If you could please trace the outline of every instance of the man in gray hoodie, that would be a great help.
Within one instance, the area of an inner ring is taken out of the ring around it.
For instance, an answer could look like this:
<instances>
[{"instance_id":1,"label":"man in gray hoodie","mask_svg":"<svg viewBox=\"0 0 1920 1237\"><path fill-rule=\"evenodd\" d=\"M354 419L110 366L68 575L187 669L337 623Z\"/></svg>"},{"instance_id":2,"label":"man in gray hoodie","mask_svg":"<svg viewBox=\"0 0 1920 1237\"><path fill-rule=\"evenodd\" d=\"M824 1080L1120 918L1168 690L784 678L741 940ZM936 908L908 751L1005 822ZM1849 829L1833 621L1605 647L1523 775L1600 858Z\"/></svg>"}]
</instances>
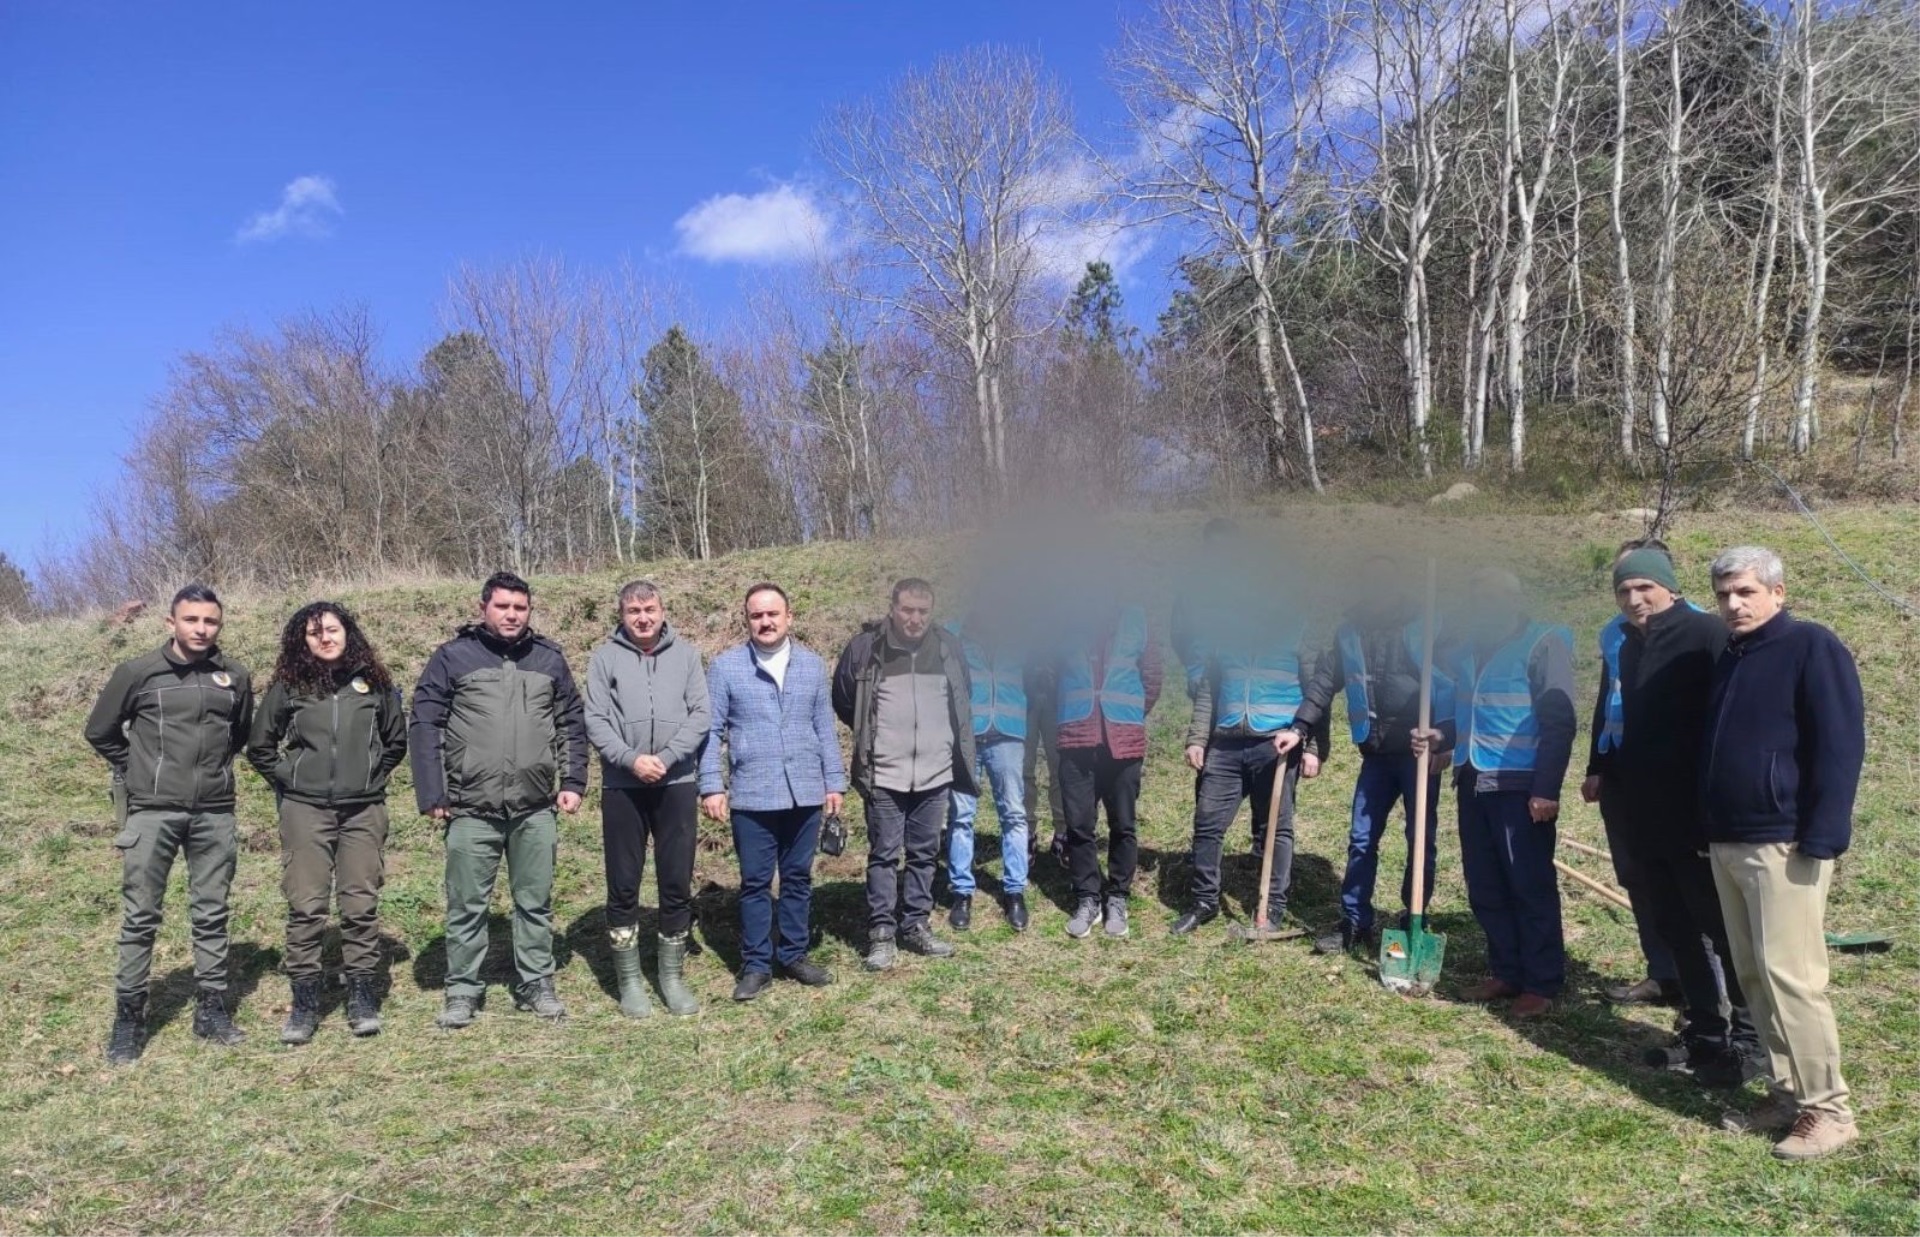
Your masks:
<instances>
[{"instance_id":1,"label":"man in gray hoodie","mask_svg":"<svg viewBox=\"0 0 1920 1237\"><path fill-rule=\"evenodd\" d=\"M661 995L670 1013L690 1016L700 1005L683 978L691 923L691 889L697 833L697 769L710 727L711 711L703 661L696 646L679 639L666 617L663 600L655 584L641 579L624 585L619 597L619 626L591 655L585 711L587 734L603 762L602 824L608 894L606 914L623 1015L643 1019L652 1012L638 953L638 900L649 834L654 841L659 902L658 971Z\"/></svg>"}]
</instances>

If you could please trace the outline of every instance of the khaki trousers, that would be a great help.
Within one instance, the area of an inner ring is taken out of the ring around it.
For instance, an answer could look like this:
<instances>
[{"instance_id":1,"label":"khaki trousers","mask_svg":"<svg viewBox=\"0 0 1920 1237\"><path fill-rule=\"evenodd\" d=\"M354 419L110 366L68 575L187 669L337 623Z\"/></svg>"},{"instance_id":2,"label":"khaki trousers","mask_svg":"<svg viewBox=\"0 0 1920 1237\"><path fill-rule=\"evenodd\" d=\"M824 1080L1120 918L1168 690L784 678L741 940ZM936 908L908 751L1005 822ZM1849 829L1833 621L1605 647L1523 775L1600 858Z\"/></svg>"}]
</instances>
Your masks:
<instances>
[{"instance_id":1,"label":"khaki trousers","mask_svg":"<svg viewBox=\"0 0 1920 1237\"><path fill-rule=\"evenodd\" d=\"M1852 1121L1848 1089L1841 1075L1837 1026L1826 994L1829 972L1823 921L1833 863L1800 855L1788 842L1755 844L1715 843L1710 847L1712 870L1725 919L1735 972L1769 1056L1771 1089L1792 1098L1801 1108L1818 1110L1843 1121Z\"/></svg>"}]
</instances>

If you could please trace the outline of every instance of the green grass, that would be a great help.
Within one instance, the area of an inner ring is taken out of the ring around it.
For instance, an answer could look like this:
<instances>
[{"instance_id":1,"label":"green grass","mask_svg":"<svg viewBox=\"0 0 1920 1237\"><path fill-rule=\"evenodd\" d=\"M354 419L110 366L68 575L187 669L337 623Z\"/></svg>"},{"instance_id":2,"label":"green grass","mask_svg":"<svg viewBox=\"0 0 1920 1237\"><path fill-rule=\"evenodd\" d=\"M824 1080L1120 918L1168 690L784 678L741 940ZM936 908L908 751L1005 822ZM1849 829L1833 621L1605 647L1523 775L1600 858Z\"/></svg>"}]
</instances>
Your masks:
<instances>
[{"instance_id":1,"label":"green grass","mask_svg":"<svg viewBox=\"0 0 1920 1237\"><path fill-rule=\"evenodd\" d=\"M1436 914L1451 938L1440 999L1389 997L1360 963L1311 957L1302 942L1236 947L1215 926L1187 942L1164 935L1184 899L1191 779L1176 763L1184 703L1176 687L1158 711L1141 813L1145 855L1130 941L1072 943L1061 933L1063 879L1041 858L1033 932L1016 939L987 908L950 963L910 958L884 978L860 972L862 845L818 865L816 919L839 984L818 993L783 984L750 1008L729 1003L735 869L718 833L702 849L700 910L710 946L690 967L707 1009L695 1020L622 1022L609 995L595 803L564 825L556 905L565 940L560 986L573 1017L558 1029L515 1015L497 988L479 1025L455 1038L431 1030L439 1000L440 844L423 822L397 811L383 916L397 953L385 1035L355 1043L334 1009L311 1047L288 1051L274 1042L286 990L276 971L283 915L270 800L248 772L233 926L247 1046L222 1052L192 1040L182 1003L191 986L184 903L176 886L156 965L157 1004L173 1011L136 1069L102 1065L118 901L101 767L78 739L81 717L114 661L159 641L153 618L123 630L93 619L0 630L0 776L13 791L0 811L0 1231L839 1231L1913 1232L1920 1229L1920 985L1916 985L1920 657L1913 624L1896 618L1790 516L1694 516L1674 539L1694 578L1711 549L1730 540L1768 540L1787 553L1796 604L1841 631L1859 654L1871 708L1869 765L1856 841L1835 883L1829 926L1899 930L1893 953L1834 957L1833 995L1865 1137L1841 1157L1797 1169L1774 1164L1764 1142L1718 1131L1719 1102L1635 1062L1664 1019L1600 1004L1600 983L1636 972L1632 925L1593 898L1566 893L1573 985L1558 1016L1527 1031L1445 997L1474 974L1483 946L1465 908L1445 805ZM740 587L763 572L794 585L801 638L831 650L875 607L892 575L941 563L940 547L893 544L760 552L707 565L659 564L676 622L711 650L730 640ZM1610 609L1602 569L1612 543L1638 530L1617 519L1480 511L1441 514L1438 531L1456 544L1513 556L1580 633L1584 690L1591 690L1591 634ZM409 679L466 607L466 583L345 590L395 664ZM1302 793L1296 908L1313 923L1331 921L1354 759L1343 743L1325 775ZM1835 512L1834 532L1878 578L1903 586L1920 576L1920 520L1911 510ZM581 665L608 620L613 575L539 580L540 621ZM1318 503L1279 512L1281 527L1342 528L1366 543L1408 544L1407 511ZM227 647L263 672L290 598L236 598ZM1142 579L1168 579L1196 521L1175 516L1137 534ZM1228 902L1243 914L1256 876L1243 822L1234 831ZM1597 817L1570 806L1568 836L1599 840ZM502 932L489 971L507 971Z\"/></svg>"}]
</instances>

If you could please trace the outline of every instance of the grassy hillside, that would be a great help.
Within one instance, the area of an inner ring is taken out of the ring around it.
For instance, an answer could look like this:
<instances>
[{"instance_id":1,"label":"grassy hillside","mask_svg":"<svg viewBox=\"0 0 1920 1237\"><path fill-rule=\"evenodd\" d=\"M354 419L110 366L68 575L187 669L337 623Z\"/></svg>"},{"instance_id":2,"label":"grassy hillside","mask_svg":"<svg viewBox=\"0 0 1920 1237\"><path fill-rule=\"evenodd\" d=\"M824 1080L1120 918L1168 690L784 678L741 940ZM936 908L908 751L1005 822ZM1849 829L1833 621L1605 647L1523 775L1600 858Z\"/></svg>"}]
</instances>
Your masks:
<instances>
[{"instance_id":1,"label":"grassy hillside","mask_svg":"<svg viewBox=\"0 0 1920 1237\"><path fill-rule=\"evenodd\" d=\"M563 827L556 907L564 938L559 986L574 1014L562 1028L534 1024L496 990L478 1027L457 1037L432 1030L443 969L439 840L410 810L397 811L384 912L395 955L386 1034L355 1043L336 1009L310 1048L280 1048L282 904L270 797L246 772L233 935L247 1046L223 1052L189 1037L190 958L178 877L156 964L158 1030L141 1066L109 1072L99 1056L109 1010L118 877L100 765L78 740L82 717L113 663L160 640L155 617L122 629L96 619L0 629L0 959L0 1231L1509 1231L1920 1232L1920 936L1916 634L1790 516L1698 516L1674 540L1691 582L1717 545L1765 539L1786 553L1796 606L1839 630L1859 654L1871 709L1869 762L1854 851L1841 862L1829 926L1900 930L1893 953L1834 957L1834 999L1865 1138L1839 1159L1796 1169L1774 1164L1763 1141L1719 1132L1720 1101L1636 1063L1667 1019L1599 1002L1602 981L1638 973L1631 923L1590 896L1566 894L1572 986L1557 1016L1524 1030L1451 998L1482 960L1443 806L1438 918L1450 938L1447 985L1430 1001L1390 998L1360 963L1313 958L1302 943L1235 946L1215 927L1186 942L1164 935L1185 898L1192 777L1178 764L1179 690L1155 712L1132 940L1073 943L1064 937L1065 874L1039 859L1033 931L1016 940L989 909L950 963L912 959L880 979L860 973L862 841L817 868L816 922L841 983L818 993L783 984L750 1008L730 1004L735 867L717 833L701 855L699 905L707 948L689 968L708 1009L697 1019L628 1024L616 1015L604 930L596 800ZM831 651L880 603L889 578L939 565L941 546L782 550L657 568L677 622L711 651L732 640L740 587L764 573L793 588L800 638ZM1611 610L1602 567L1629 521L1478 514L1467 508L1440 517L1452 543L1512 556L1580 634L1583 699L1592 693L1591 634ZM1354 758L1346 744L1302 796L1295 907L1312 924L1332 922ZM344 591L407 679L470 605L470 583ZM1904 589L1920 577L1920 515L1862 509L1832 516L1833 531L1875 576ZM562 641L578 668L610 622L614 575L539 580L537 623ZM1363 544L1406 544L1405 512L1319 506L1281 514L1273 528L1347 529ZM278 624L298 598L234 598L228 648L264 673ZM1140 579L1165 580L1197 526L1186 516L1132 529ZM1236 914L1250 902L1257 871L1236 825L1227 888ZM1600 840L1592 809L1569 804L1567 836ZM489 974L511 970L500 918Z\"/></svg>"}]
</instances>

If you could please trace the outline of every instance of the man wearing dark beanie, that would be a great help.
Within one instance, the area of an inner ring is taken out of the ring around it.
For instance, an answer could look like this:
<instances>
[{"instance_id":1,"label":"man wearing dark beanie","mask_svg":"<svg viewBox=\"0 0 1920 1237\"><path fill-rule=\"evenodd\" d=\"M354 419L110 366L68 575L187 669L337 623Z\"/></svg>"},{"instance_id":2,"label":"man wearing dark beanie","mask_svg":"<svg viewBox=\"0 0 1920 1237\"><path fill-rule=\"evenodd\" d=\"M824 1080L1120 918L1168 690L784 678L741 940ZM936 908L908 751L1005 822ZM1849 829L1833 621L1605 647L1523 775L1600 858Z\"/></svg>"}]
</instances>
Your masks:
<instances>
[{"instance_id":1,"label":"man wearing dark beanie","mask_svg":"<svg viewBox=\"0 0 1920 1237\"><path fill-rule=\"evenodd\" d=\"M1687 1020L1682 1040L1695 1081L1708 1086L1739 1087L1749 1063L1758 1064L1758 1038L1733 970L1727 931L1705 846L1698 800L1684 789L1698 784L1714 663L1725 644L1725 627L1718 617L1682 601L1672 560L1660 549L1640 547L1621 555L1613 571L1614 594L1622 616L1617 642L1602 633L1604 673L1594 712L1589 772L1582 797L1601 799L1617 866L1631 866L1635 879L1628 886L1637 920L1648 926L1676 972ZM1721 1014L1721 975L1725 976L1730 1015Z\"/></svg>"}]
</instances>

